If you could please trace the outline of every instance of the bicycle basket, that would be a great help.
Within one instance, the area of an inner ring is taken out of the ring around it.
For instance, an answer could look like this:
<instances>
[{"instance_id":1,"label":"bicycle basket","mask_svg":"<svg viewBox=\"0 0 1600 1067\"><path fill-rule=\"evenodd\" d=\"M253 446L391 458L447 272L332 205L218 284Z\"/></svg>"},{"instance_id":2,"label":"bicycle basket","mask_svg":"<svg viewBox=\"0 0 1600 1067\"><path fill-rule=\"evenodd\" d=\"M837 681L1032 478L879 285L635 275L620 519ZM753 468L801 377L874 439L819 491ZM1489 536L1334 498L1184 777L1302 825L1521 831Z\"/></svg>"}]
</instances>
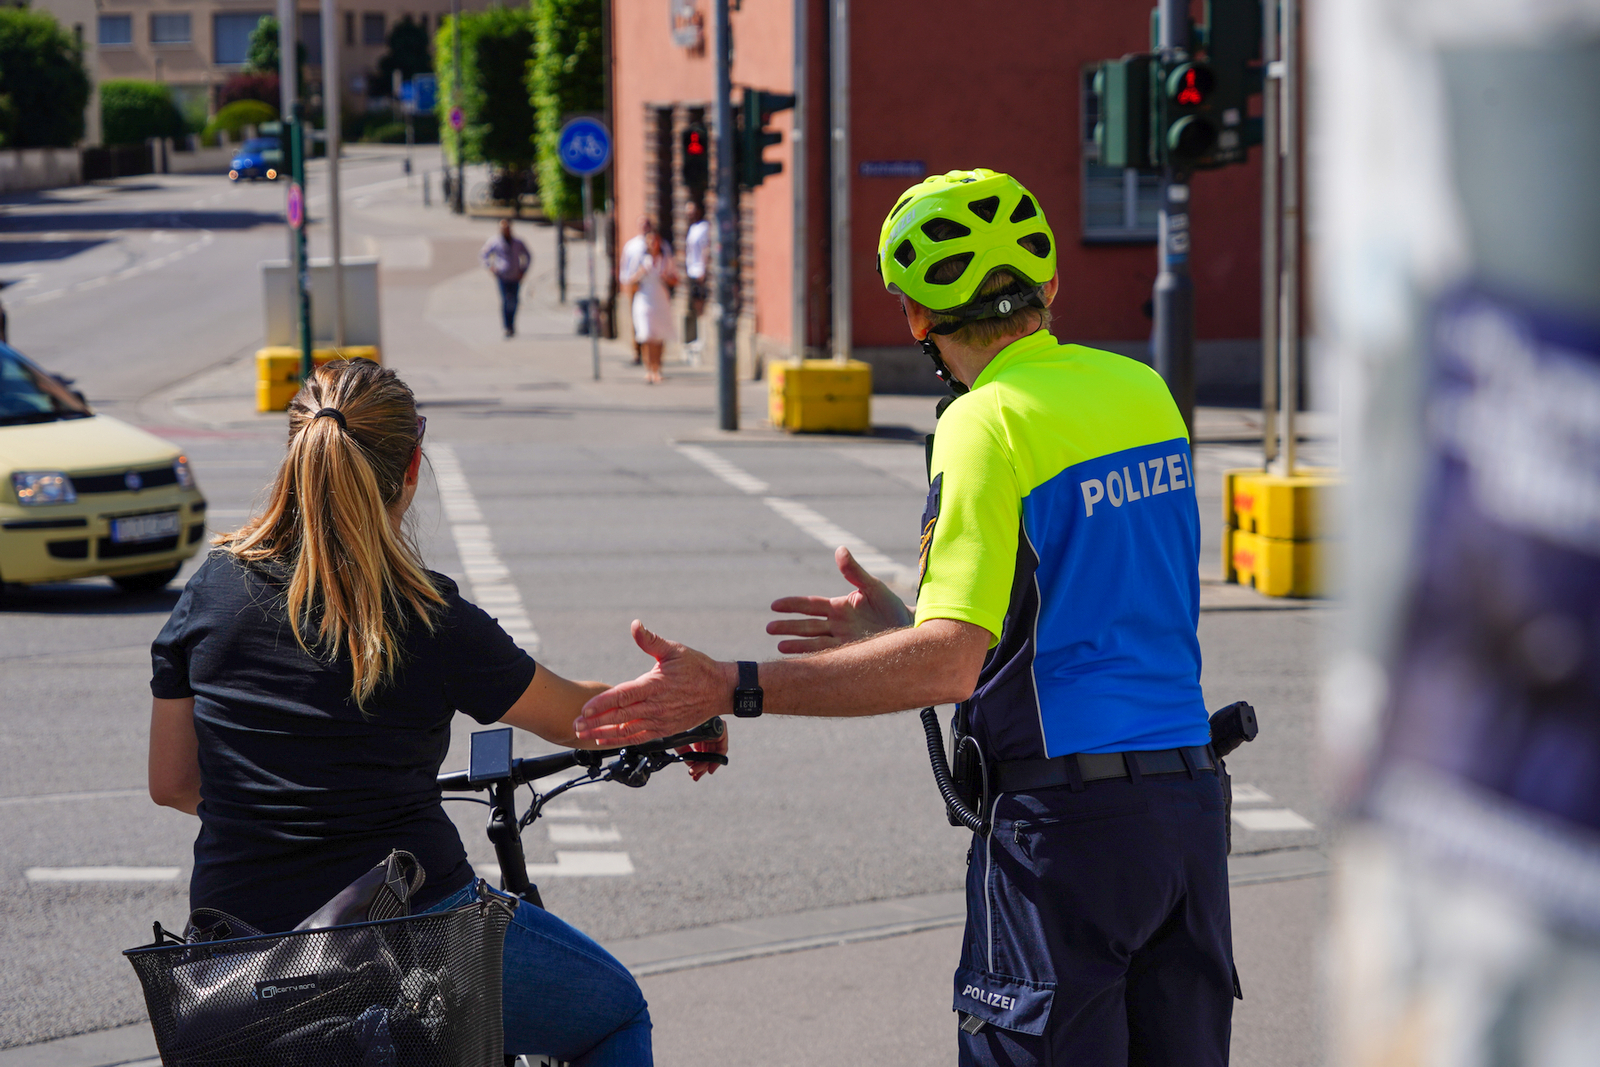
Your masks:
<instances>
[{"instance_id":1,"label":"bicycle basket","mask_svg":"<svg viewBox=\"0 0 1600 1067\"><path fill-rule=\"evenodd\" d=\"M502 1067L502 944L513 906L479 884L479 900L448 911L343 926L198 943L158 944L124 951L142 982L157 1046L166 1067Z\"/></svg>"}]
</instances>

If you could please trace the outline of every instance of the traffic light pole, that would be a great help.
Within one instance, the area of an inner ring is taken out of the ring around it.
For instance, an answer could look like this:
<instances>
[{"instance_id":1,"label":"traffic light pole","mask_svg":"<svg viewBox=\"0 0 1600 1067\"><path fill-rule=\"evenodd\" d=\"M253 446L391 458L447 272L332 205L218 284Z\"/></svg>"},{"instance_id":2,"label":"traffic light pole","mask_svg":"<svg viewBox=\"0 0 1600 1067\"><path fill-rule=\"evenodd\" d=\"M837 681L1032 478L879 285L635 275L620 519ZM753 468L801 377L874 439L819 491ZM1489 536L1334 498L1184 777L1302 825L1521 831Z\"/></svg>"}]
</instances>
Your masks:
<instances>
[{"instance_id":1,"label":"traffic light pole","mask_svg":"<svg viewBox=\"0 0 1600 1067\"><path fill-rule=\"evenodd\" d=\"M1153 365L1166 383L1192 436L1194 399L1194 294L1189 268L1190 241L1188 173L1168 162L1163 169L1158 224L1158 272L1153 291ZM1159 47L1163 60L1170 60L1174 51L1189 51L1189 5L1188 0L1160 0Z\"/></svg>"},{"instance_id":2,"label":"traffic light pole","mask_svg":"<svg viewBox=\"0 0 1600 1067\"><path fill-rule=\"evenodd\" d=\"M718 307L718 336L717 387L719 427L727 432L739 429L736 351L737 310L736 297L739 246L736 207L735 143L736 137L731 96L731 27L728 0L715 0L715 90L716 98L715 139L717 166L717 194L716 215L718 239L716 296Z\"/></svg>"},{"instance_id":3,"label":"traffic light pole","mask_svg":"<svg viewBox=\"0 0 1600 1067\"><path fill-rule=\"evenodd\" d=\"M314 369L312 338L310 275L306 238L305 177L305 124L304 105L296 99L288 124L291 190L298 195L298 212L291 210L291 225L293 236L293 265L297 298L299 348L301 352L301 381L310 377Z\"/></svg>"}]
</instances>

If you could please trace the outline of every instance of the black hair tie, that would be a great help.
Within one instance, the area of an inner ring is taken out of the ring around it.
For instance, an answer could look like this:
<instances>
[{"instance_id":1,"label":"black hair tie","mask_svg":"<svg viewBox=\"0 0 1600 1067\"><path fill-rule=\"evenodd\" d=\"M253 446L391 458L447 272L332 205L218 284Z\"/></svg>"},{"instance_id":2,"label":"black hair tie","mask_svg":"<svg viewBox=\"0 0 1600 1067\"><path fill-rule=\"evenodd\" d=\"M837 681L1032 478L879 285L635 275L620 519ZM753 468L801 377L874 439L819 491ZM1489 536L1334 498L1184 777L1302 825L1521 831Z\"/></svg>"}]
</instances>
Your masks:
<instances>
[{"instance_id":1,"label":"black hair tie","mask_svg":"<svg viewBox=\"0 0 1600 1067\"><path fill-rule=\"evenodd\" d=\"M325 407L317 411L313 416L313 420L322 417L330 417L336 420L340 428L347 430L347 426L345 417L337 408Z\"/></svg>"}]
</instances>

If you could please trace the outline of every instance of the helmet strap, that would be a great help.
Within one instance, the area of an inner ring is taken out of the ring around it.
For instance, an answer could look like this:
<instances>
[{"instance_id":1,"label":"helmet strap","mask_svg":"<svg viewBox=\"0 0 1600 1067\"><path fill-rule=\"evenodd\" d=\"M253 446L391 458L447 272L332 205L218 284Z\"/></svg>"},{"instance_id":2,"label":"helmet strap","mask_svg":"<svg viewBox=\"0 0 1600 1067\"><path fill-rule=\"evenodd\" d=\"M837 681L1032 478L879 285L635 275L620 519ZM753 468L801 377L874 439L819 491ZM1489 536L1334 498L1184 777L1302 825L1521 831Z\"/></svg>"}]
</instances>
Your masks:
<instances>
[{"instance_id":1,"label":"helmet strap","mask_svg":"<svg viewBox=\"0 0 1600 1067\"><path fill-rule=\"evenodd\" d=\"M945 363L939 350L931 335L918 339L918 343L933 362L936 376L948 386L951 395L941 401L936 414L941 415L950 401L968 392L968 387L957 378Z\"/></svg>"}]
</instances>

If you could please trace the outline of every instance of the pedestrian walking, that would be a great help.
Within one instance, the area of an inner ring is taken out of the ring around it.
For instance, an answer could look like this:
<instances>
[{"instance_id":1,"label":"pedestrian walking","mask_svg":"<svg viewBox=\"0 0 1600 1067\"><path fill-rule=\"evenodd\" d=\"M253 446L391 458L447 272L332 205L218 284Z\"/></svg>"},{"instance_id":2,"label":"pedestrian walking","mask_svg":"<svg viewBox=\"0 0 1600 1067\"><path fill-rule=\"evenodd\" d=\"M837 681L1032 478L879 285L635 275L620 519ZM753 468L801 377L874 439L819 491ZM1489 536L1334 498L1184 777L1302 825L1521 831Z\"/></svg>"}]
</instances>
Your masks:
<instances>
[{"instance_id":1,"label":"pedestrian walking","mask_svg":"<svg viewBox=\"0 0 1600 1067\"><path fill-rule=\"evenodd\" d=\"M694 361L698 364L701 344L698 327L708 299L707 269L709 256L710 223L704 217L703 206L692 200L688 208L688 224L685 242L685 268L689 289L685 341L689 343L689 350Z\"/></svg>"},{"instance_id":2,"label":"pedestrian walking","mask_svg":"<svg viewBox=\"0 0 1600 1067\"><path fill-rule=\"evenodd\" d=\"M782 597L772 610L805 616L770 622L780 652L806 655L772 662L720 662L633 624L635 642L658 661L650 672L588 701L576 726L579 737L609 747L674 733L717 713L853 716L956 703L957 770L988 832L973 834L967 872L967 925L952 991L960 1064L1225 1067L1238 982L1232 955L1222 783L1201 688L1197 577L1200 530L1187 428L1162 378L1135 360L1054 339L1049 308L1059 290L1054 237L1034 196L1011 176L978 169L931 177L900 196L881 229L877 269L954 398L943 411L931 452L929 495L920 530L921 570L915 612L840 547L835 560L854 590L846 596Z\"/></svg>"},{"instance_id":3,"label":"pedestrian walking","mask_svg":"<svg viewBox=\"0 0 1600 1067\"><path fill-rule=\"evenodd\" d=\"M515 335L515 320L519 303L521 284L532 263L532 254L524 242L513 236L511 219L501 219L498 235L484 245L480 254L481 262L495 277L499 286L504 333L506 339Z\"/></svg>"},{"instance_id":4,"label":"pedestrian walking","mask_svg":"<svg viewBox=\"0 0 1600 1067\"><path fill-rule=\"evenodd\" d=\"M671 303L672 291L678 281L677 271L669 248L652 229L645 237L644 254L636 259L632 272L623 279L633 290L631 309L636 343L640 345L648 383L655 384L662 380L661 364L665 343L672 338Z\"/></svg>"},{"instance_id":5,"label":"pedestrian walking","mask_svg":"<svg viewBox=\"0 0 1600 1067\"><path fill-rule=\"evenodd\" d=\"M649 239L655 232L654 222L647 214L638 219L639 232L624 243L619 258L619 278L622 284L624 297L628 300L631 312L633 299L637 292L637 286L629 282L630 278L637 273L644 257L649 253ZM643 344L638 335L638 322L634 319L634 365L643 363ZM672 250L670 242L662 241L666 255L671 256Z\"/></svg>"}]
</instances>

